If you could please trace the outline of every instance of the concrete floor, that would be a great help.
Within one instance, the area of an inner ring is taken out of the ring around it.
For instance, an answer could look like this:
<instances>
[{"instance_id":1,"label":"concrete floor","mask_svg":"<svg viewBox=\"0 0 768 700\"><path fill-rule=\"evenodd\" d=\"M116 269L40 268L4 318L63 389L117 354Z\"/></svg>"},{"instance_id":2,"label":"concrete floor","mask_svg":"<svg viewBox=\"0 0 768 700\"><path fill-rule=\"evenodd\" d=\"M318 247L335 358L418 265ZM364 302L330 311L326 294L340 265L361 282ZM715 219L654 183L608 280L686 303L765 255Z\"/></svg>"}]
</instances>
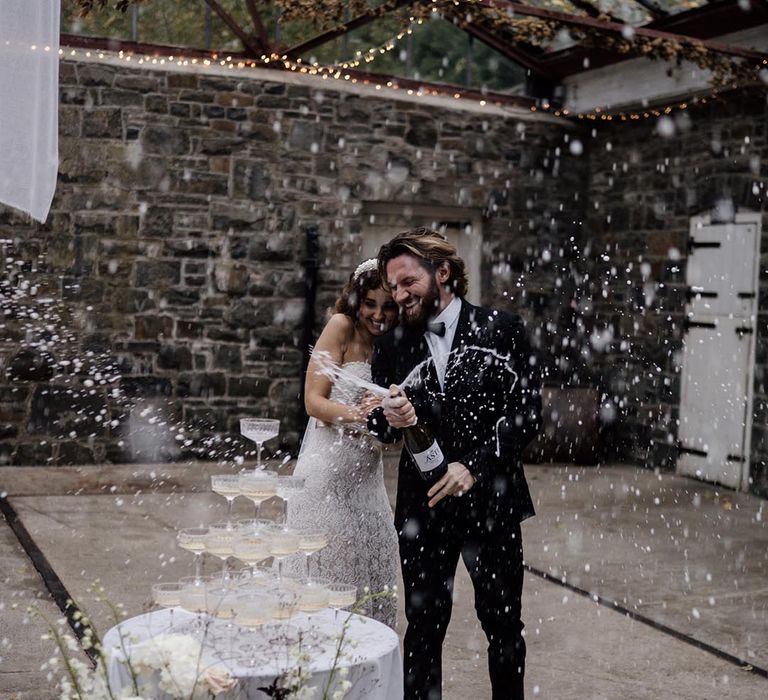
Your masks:
<instances>
[{"instance_id":1,"label":"concrete floor","mask_svg":"<svg viewBox=\"0 0 768 700\"><path fill-rule=\"evenodd\" d=\"M539 514L523 526L526 560L532 572L526 575L523 607L528 646L527 697L560 700L754 698L768 697L768 679L694 645L708 645L763 669L768 668L768 535L765 501L682 478L626 467L529 466L527 472ZM111 617L92 603L86 590L97 578L112 600L122 602L131 616L148 607L151 582L176 578L191 572L191 556L174 545L178 527L219 519L224 513L223 500L208 491L208 476L218 467L198 464L143 467L65 468L0 468L0 489L69 592L87 607L104 632L112 623ZM58 614L41 581L8 525L0 522L0 699L46 700L57 696L39 667L51 653L40 639L45 623L25 612L31 601L50 617ZM456 604L444 651L445 700L489 700L484 638L475 619L469 578L460 564L456 588ZM252 509L236 501L237 511L248 517ZM657 624L657 628L626 615L627 611ZM569 587L599 596L600 604ZM392 492L394 472L387 468L388 489ZM267 503L267 513L277 511L277 503Z\"/></svg>"}]
</instances>

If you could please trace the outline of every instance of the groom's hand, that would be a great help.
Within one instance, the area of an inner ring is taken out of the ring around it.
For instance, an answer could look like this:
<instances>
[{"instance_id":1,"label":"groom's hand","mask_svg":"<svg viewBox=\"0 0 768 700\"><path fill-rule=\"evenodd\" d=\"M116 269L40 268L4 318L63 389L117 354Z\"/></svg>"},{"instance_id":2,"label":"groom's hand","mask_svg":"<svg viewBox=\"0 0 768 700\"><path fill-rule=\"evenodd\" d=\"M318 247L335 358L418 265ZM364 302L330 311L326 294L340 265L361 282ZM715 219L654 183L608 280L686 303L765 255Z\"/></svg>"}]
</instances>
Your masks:
<instances>
[{"instance_id":1,"label":"groom's hand","mask_svg":"<svg viewBox=\"0 0 768 700\"><path fill-rule=\"evenodd\" d=\"M427 494L430 499L427 505L431 508L446 496L454 496L459 497L471 489L475 483L475 479L466 467L462 464L458 462L453 462L448 464L446 474L431 487Z\"/></svg>"},{"instance_id":2,"label":"groom's hand","mask_svg":"<svg viewBox=\"0 0 768 700\"><path fill-rule=\"evenodd\" d=\"M394 385L390 387L390 395L382 399L381 405L383 409L384 415L391 427L398 429L410 426L416 424L416 413L414 407L407 398L397 386Z\"/></svg>"}]
</instances>

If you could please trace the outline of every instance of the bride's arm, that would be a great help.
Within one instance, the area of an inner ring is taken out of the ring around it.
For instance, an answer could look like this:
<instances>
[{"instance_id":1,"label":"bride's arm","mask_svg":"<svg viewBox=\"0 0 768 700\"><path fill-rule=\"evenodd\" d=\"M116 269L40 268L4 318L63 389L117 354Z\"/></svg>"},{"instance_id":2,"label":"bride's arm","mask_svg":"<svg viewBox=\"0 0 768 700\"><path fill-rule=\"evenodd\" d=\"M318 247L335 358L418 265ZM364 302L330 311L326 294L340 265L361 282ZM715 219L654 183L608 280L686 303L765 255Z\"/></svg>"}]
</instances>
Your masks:
<instances>
[{"instance_id":1,"label":"bride's arm","mask_svg":"<svg viewBox=\"0 0 768 700\"><path fill-rule=\"evenodd\" d=\"M338 424L359 423L364 419L361 407L344 405L330 400L332 384L329 378L322 373L314 357L314 353L322 353L340 366L343 361L344 351L354 335L354 323L347 315L337 313L333 315L324 328L316 344L308 366L305 383L305 407L308 414L328 424Z\"/></svg>"}]
</instances>

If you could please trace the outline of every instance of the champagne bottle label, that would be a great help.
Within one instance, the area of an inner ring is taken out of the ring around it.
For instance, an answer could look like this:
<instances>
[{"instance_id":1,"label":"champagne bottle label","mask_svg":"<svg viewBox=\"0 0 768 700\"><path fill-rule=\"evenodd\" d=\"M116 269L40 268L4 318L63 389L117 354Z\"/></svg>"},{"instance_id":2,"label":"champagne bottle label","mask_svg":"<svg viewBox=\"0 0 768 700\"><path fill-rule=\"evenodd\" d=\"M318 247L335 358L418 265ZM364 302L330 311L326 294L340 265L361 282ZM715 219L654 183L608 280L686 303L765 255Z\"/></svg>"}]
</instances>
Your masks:
<instances>
[{"instance_id":1,"label":"champagne bottle label","mask_svg":"<svg viewBox=\"0 0 768 700\"><path fill-rule=\"evenodd\" d=\"M444 462L444 456L440 447L434 440L428 449L420 452L411 452L412 456L418 467L423 473L427 473L439 466Z\"/></svg>"}]
</instances>

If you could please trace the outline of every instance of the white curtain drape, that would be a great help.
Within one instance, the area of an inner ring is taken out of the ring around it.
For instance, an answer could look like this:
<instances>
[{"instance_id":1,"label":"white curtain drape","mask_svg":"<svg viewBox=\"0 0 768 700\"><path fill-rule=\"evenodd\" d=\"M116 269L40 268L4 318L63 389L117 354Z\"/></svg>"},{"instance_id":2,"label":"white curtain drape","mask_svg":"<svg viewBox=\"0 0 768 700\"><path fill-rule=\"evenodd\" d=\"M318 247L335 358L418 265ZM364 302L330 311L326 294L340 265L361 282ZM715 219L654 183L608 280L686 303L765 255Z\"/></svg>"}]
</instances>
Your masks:
<instances>
[{"instance_id":1,"label":"white curtain drape","mask_svg":"<svg viewBox=\"0 0 768 700\"><path fill-rule=\"evenodd\" d=\"M0 202L23 210L42 223L47 218L55 190L58 166L58 95L60 0L0 0Z\"/></svg>"}]
</instances>

